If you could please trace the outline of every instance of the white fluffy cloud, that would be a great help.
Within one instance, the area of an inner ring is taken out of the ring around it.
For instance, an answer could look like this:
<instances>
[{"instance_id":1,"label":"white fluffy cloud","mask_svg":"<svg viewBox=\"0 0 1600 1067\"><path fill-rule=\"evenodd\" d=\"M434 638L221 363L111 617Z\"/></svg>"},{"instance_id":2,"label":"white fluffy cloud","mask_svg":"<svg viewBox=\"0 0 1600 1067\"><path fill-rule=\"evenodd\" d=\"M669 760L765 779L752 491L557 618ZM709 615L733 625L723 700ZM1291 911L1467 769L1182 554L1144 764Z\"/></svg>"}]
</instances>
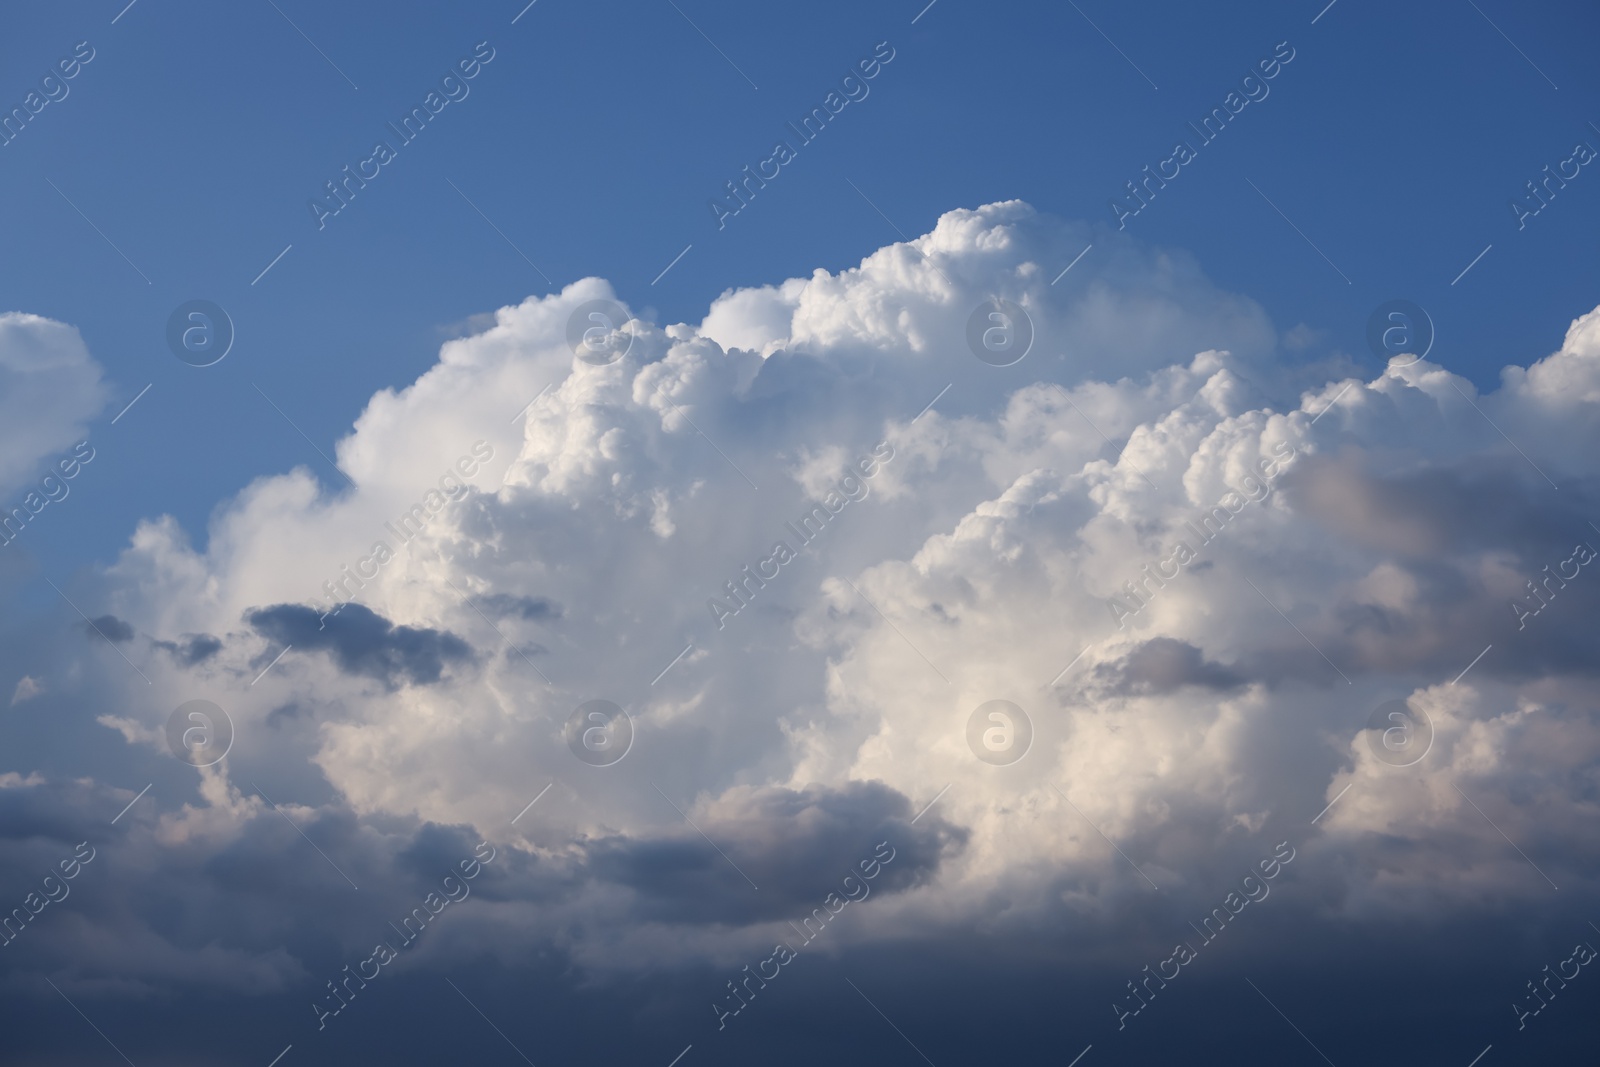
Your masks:
<instances>
[{"instance_id":1,"label":"white fluffy cloud","mask_svg":"<svg viewBox=\"0 0 1600 1067\"><path fill-rule=\"evenodd\" d=\"M201 803L233 834L271 813L236 791L266 776L356 817L463 825L601 888L590 911L505 903L496 913L501 947L587 922L612 932L565 946L593 967L737 951L774 916L651 911L635 848L697 846L675 804L753 874L782 868L760 842L800 835L806 811L868 812L839 826L899 827L921 866L881 910L877 931L968 929L998 893L1011 902L996 923L1073 922L1145 891L1142 875L1172 892L1204 894L1215 856L1264 854L1286 836L1340 874L1352 912L1385 900L1528 894L1539 885L1485 815L1561 880L1593 881L1592 796L1600 747L1590 660L1572 637L1600 596L1600 576L1587 567L1520 630L1510 600L1597 531L1586 525L1600 407L1600 310L1574 323L1559 351L1480 396L1469 381L1430 362L1299 388L1317 370L1287 366L1266 314L1248 299L1218 291L1190 260L1043 217L1014 202L947 214L929 235L873 253L858 268L723 294L699 326L634 324L633 347L620 363L590 367L565 347L566 319L583 301L617 296L597 278L497 312L492 328L444 345L439 363L406 390L376 394L337 453L357 488L321 485L305 470L262 476L220 509L202 554L171 519L151 519L104 575L97 608L130 623L138 635L123 647L154 685L126 686L127 665L98 645L39 682L53 695L123 690L123 711L105 722L145 745L179 702L205 696L231 711L240 739ZM577 704L600 697L625 706L635 723L634 751L613 768L586 767L568 751L560 728ZM1027 308L1037 334L1032 353L1009 369L981 364L965 346L967 316L996 295ZM1396 769L1371 756L1368 712L1405 696L1433 717L1435 747L1420 765ZM1032 719L1032 750L1009 768L979 762L965 740L972 709L994 698L1015 701ZM334 606L324 587L371 560L379 541L393 554L324 631L284 605ZM388 525L437 494L447 474L472 487L406 543ZM828 522L808 546L791 526L822 502ZM855 463L881 448L873 475L841 487ZM782 541L797 557L751 579ZM1364 848L1377 836L1414 847L1376 857ZM1093 239L1097 247L1057 286L1050 280ZM715 920L729 926L710 940L682 929ZM549 783L552 792L512 828L511 817ZM620 933L611 916L651 914Z\"/></svg>"},{"instance_id":2,"label":"white fluffy cloud","mask_svg":"<svg viewBox=\"0 0 1600 1067\"><path fill-rule=\"evenodd\" d=\"M37 479L41 463L69 450L71 445L85 438L87 421L100 411L107 400L99 365L93 360L76 328L32 314L8 312L0 314L0 494L9 499L19 488Z\"/></svg>"}]
</instances>

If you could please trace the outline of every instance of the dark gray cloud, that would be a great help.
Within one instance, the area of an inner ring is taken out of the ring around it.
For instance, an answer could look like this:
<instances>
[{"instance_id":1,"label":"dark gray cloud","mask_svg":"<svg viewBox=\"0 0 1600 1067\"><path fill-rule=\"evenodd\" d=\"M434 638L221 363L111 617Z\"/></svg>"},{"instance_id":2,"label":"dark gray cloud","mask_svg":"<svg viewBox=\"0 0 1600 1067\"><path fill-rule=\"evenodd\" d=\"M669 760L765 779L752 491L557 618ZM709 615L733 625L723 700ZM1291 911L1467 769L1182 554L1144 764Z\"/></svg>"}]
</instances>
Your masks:
<instances>
[{"instance_id":1,"label":"dark gray cloud","mask_svg":"<svg viewBox=\"0 0 1600 1067\"><path fill-rule=\"evenodd\" d=\"M267 716L267 725L276 728L291 720L298 720L303 713L307 713L308 709L297 701L291 701L273 709Z\"/></svg>"},{"instance_id":2,"label":"dark gray cloud","mask_svg":"<svg viewBox=\"0 0 1600 1067\"><path fill-rule=\"evenodd\" d=\"M1166 637L1159 637L1139 645L1120 661L1097 665L1094 679L1114 696L1164 695L1187 685L1223 691L1245 684L1246 676L1230 667L1205 659L1200 649L1185 642Z\"/></svg>"},{"instance_id":3,"label":"dark gray cloud","mask_svg":"<svg viewBox=\"0 0 1600 1067\"><path fill-rule=\"evenodd\" d=\"M800 791L777 787L754 790L739 798L738 818L695 820L710 842L687 826L670 836L648 838L610 837L587 843L589 869L596 878L627 886L639 894L639 912L653 920L731 924L792 917L816 906L886 840L896 856L872 882L873 892L899 892L930 878L945 858L963 849L969 833L928 813L914 825L908 799L879 782L853 782L839 788L812 786Z\"/></svg>"},{"instance_id":4,"label":"dark gray cloud","mask_svg":"<svg viewBox=\"0 0 1600 1067\"><path fill-rule=\"evenodd\" d=\"M117 643L125 643L133 639L135 632L132 626L113 615L108 614L89 620L84 626L85 633L91 636L99 635Z\"/></svg>"},{"instance_id":5,"label":"dark gray cloud","mask_svg":"<svg viewBox=\"0 0 1600 1067\"><path fill-rule=\"evenodd\" d=\"M578 924L541 929L532 910L508 924L505 907L582 902L603 886L593 843L588 867L505 847L394 968L355 993L347 1011L320 1032L309 1005L327 996L326 982L371 952L477 843L469 828L420 822L381 830L337 808L295 813L304 837L269 810L224 838L156 841L153 821L178 798L148 797L114 828L106 820L124 801L103 788L66 782L0 789L0 820L13 831L0 840L0 889L16 905L80 840L92 840L97 856L9 947L0 1018L16 1063L96 1064L111 1052L44 978L48 977L134 1060L234 1058L266 1062L281 1051L354 1060L377 1049L401 1066L471 1052L503 1056L506 1038L541 1059L666 1062L690 1044L698 1054L771 1052L762 1062L797 1066L846 1047L890 1062L917 1061L902 1033L937 1061L1034 1058L1073 1035L1068 1053L1125 1046L1138 1057L1220 1067L1247 1054L1318 1063L1306 1036L1333 1060L1396 1067L1464 1046L1463 1064L1484 1049L1560 1063L1593 1041L1582 976L1522 1032L1507 1005L1590 934L1579 899L1527 914L1495 901L1469 913L1392 914L1368 923L1359 939L1337 914L1344 866L1404 864L1401 845L1304 842L1302 855L1211 944L1190 926L1218 903L1275 832L1212 856L1158 894L1124 871L1129 890L1088 913L1065 902L1083 889L1081 871L1061 870L1058 905L1023 917L1010 914L1020 902L997 893L979 927L900 942L840 937L800 953L723 1031L708 1006L742 970L689 959L639 980L585 976L561 942L595 936ZM767 847L713 818L702 827L760 877L778 906L809 911L835 885L826 868L882 832L898 850L872 891L897 891L931 873L948 830L903 825L905 799L871 782L839 790L764 790L749 800ZM630 922L673 910L690 923L694 894L721 890L654 862L657 840L638 841L618 869L639 894ZM1198 962L1172 981L1141 988L1148 1004L1121 1028L1116 1004L1133 1005L1129 988L1182 942L1198 947ZM1446 1029L1398 1025L1380 1036L1348 1022L1351 996L1366 1018L1440 1021ZM767 861L790 847L796 852L787 875ZM973 1027L973 1016L1008 1020L1002 1028ZM1504 863L1499 847L1485 846L1482 863ZM536 1018L519 1011L532 996L542 1007ZM362 887L354 891L333 869L334 862ZM1283 1023L1262 994L1295 1022ZM799 1045L773 1039L794 1030Z\"/></svg>"},{"instance_id":6,"label":"dark gray cloud","mask_svg":"<svg viewBox=\"0 0 1600 1067\"><path fill-rule=\"evenodd\" d=\"M475 602L487 614L496 618L515 618L531 621L551 621L561 618L562 612L560 606L545 598L497 593L478 598Z\"/></svg>"},{"instance_id":7,"label":"dark gray cloud","mask_svg":"<svg viewBox=\"0 0 1600 1067\"><path fill-rule=\"evenodd\" d=\"M1589 482L1575 480L1554 493L1531 468L1505 460L1409 467L1397 473L1386 469L1387 458L1351 448L1331 457L1307 455L1284 477L1283 490L1296 511L1316 521L1339 545L1373 549L1382 568L1358 589L1352 580L1335 585L1315 616L1295 618L1304 636L1285 626L1276 646L1247 651L1237 669L1272 684L1305 680L1344 684L1329 660L1348 676L1387 674L1426 680L1455 677L1479 650L1494 648L1474 670L1512 680L1564 673L1591 676L1600 671L1588 621L1600 611L1600 561L1583 566L1569 582L1549 575L1572 557L1578 542L1600 548L1600 534L1589 522L1599 511ZM1547 602L1533 617L1521 617L1513 602L1540 603L1525 583L1549 579Z\"/></svg>"},{"instance_id":8,"label":"dark gray cloud","mask_svg":"<svg viewBox=\"0 0 1600 1067\"><path fill-rule=\"evenodd\" d=\"M1333 456L1305 455L1284 478L1282 487L1296 511L1315 519L1346 542L1408 560L1436 558L1442 555L1512 545L1542 552L1561 548L1568 537L1585 531L1585 488L1581 483L1567 486L1564 495L1553 493L1531 468L1517 466L1512 460L1474 457L1474 461L1412 467L1396 472L1385 469L1389 458L1349 448Z\"/></svg>"},{"instance_id":9,"label":"dark gray cloud","mask_svg":"<svg viewBox=\"0 0 1600 1067\"><path fill-rule=\"evenodd\" d=\"M81 783L44 780L33 784L22 784L0 789L0 842L23 843L36 846L47 843L52 848L91 837L97 841L104 837L97 824L108 823L121 804L108 788L87 786ZM0 862L0 871L8 866Z\"/></svg>"},{"instance_id":10,"label":"dark gray cloud","mask_svg":"<svg viewBox=\"0 0 1600 1067\"><path fill-rule=\"evenodd\" d=\"M396 625L366 607L347 603L337 615L324 616L304 605L282 604L246 612L245 621L266 638L302 650L326 650L343 672L373 678L392 688L405 684L437 684L447 666L472 662L474 653L466 642L449 631Z\"/></svg>"},{"instance_id":11,"label":"dark gray cloud","mask_svg":"<svg viewBox=\"0 0 1600 1067\"><path fill-rule=\"evenodd\" d=\"M156 646L168 652L180 666L189 667L203 663L215 656L223 647L223 641L209 634L186 634L177 642L164 640L153 642Z\"/></svg>"},{"instance_id":12,"label":"dark gray cloud","mask_svg":"<svg viewBox=\"0 0 1600 1067\"><path fill-rule=\"evenodd\" d=\"M165 778L112 825L110 821L133 795L80 781L21 783L0 789L0 886L17 903L79 840L91 842L98 856L72 887L69 907L53 909L9 951L20 972L50 973L64 958L78 958L89 941L101 945L93 969L74 976L75 988L117 1001L223 984L234 993L322 995L322 980L390 934L388 923L407 914L476 851L481 837L468 827L398 819L364 820L343 806L299 807L281 785L262 783L284 812L263 805L223 836L163 834L157 820L171 818L186 792L179 782ZM673 816L663 835L577 840L550 851L520 851L501 841L471 886L471 903L446 915L431 943L450 929L468 937L451 954L458 959L511 936L537 955L553 953L584 904L610 886L630 890L629 920L736 926L807 915L866 860L884 859L883 841L894 851L892 860L878 865L865 903L924 883L965 843L966 833L927 813L913 826L907 799L878 783L853 783L842 789L756 790L724 818L697 819L703 829L762 886L754 891L715 849ZM518 909L528 902L567 916L547 924L507 912L486 928L499 904ZM267 806L266 795L244 783L247 800Z\"/></svg>"}]
</instances>

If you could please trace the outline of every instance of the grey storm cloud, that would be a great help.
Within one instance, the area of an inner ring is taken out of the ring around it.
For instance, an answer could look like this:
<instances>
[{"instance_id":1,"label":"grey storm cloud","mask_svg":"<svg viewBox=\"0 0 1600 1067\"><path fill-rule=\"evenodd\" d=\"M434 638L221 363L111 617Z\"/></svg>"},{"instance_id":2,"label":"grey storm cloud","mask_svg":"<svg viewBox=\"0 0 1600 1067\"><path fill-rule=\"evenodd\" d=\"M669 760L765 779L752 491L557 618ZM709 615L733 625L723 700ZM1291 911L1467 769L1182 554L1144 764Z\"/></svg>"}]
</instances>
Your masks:
<instances>
[{"instance_id":1,"label":"grey storm cloud","mask_svg":"<svg viewBox=\"0 0 1600 1067\"><path fill-rule=\"evenodd\" d=\"M1505 546L1524 551L1562 547L1562 531L1594 533L1584 524L1582 499L1587 485L1568 486L1569 495L1557 496L1531 469L1506 458L1445 461L1391 472L1384 469L1389 459L1351 447L1331 456L1309 456L1285 477L1283 487L1297 511L1333 530L1348 542L1404 559L1438 558L1441 554Z\"/></svg>"},{"instance_id":2,"label":"grey storm cloud","mask_svg":"<svg viewBox=\"0 0 1600 1067\"><path fill-rule=\"evenodd\" d=\"M1186 686L1194 686L1215 690L1226 690L1242 686L1247 680L1244 675L1226 666L1206 659L1200 649L1188 643L1167 637L1158 637L1140 644L1118 662L1096 665L1096 678L1113 694L1122 696L1164 694Z\"/></svg>"},{"instance_id":3,"label":"grey storm cloud","mask_svg":"<svg viewBox=\"0 0 1600 1067\"><path fill-rule=\"evenodd\" d=\"M447 666L472 662L473 650L464 640L449 631L395 624L359 604L346 604L338 614L325 616L304 605L282 604L246 612L245 621L266 638L304 650L326 650L343 672L373 678L392 688L402 684L437 684Z\"/></svg>"},{"instance_id":4,"label":"grey storm cloud","mask_svg":"<svg viewBox=\"0 0 1600 1067\"><path fill-rule=\"evenodd\" d=\"M1386 470L1383 458L1352 449L1330 457L1310 456L1284 479L1284 492L1299 514L1343 545L1360 545L1384 566L1358 593L1347 583L1331 595L1324 618L1300 622L1311 642L1345 671L1453 676L1478 649L1495 648L1477 669L1511 680L1551 673L1594 674L1600 665L1593 655L1587 620L1600 610L1600 586L1587 566L1563 580L1558 570L1580 544L1600 547L1600 537L1589 517L1600 513L1590 481L1576 479L1557 495L1529 467L1508 461L1418 463L1399 473ZM1291 631L1277 648L1256 650L1244 659L1248 675L1272 682L1317 677L1337 679L1320 653ZM1516 604L1539 606L1536 617L1523 617Z\"/></svg>"},{"instance_id":5,"label":"grey storm cloud","mask_svg":"<svg viewBox=\"0 0 1600 1067\"><path fill-rule=\"evenodd\" d=\"M563 617L560 606L545 598L497 593L480 598L477 603L488 614L497 618L515 618L528 621L554 621Z\"/></svg>"},{"instance_id":6,"label":"grey storm cloud","mask_svg":"<svg viewBox=\"0 0 1600 1067\"><path fill-rule=\"evenodd\" d=\"M772 787L749 791L739 797L739 817L697 822L714 844L690 829L664 837L611 836L586 843L589 872L598 879L623 885L637 892L640 914L653 920L729 924L786 918L815 906L881 842L889 841L897 857L875 884L876 891L893 893L921 883L936 873L943 860L962 851L968 832L929 815L912 825L909 799L879 782L851 782L839 788L811 786L803 790Z\"/></svg>"},{"instance_id":7,"label":"grey storm cloud","mask_svg":"<svg viewBox=\"0 0 1600 1067\"><path fill-rule=\"evenodd\" d=\"M113 615L108 614L89 620L83 627L86 634L92 637L98 634L116 643L126 643L133 639L135 632L131 625Z\"/></svg>"},{"instance_id":8,"label":"grey storm cloud","mask_svg":"<svg viewBox=\"0 0 1600 1067\"><path fill-rule=\"evenodd\" d=\"M205 663L223 649L223 642L218 638L208 634L185 634L180 641L154 641L156 646L168 652L180 666L190 667Z\"/></svg>"}]
</instances>

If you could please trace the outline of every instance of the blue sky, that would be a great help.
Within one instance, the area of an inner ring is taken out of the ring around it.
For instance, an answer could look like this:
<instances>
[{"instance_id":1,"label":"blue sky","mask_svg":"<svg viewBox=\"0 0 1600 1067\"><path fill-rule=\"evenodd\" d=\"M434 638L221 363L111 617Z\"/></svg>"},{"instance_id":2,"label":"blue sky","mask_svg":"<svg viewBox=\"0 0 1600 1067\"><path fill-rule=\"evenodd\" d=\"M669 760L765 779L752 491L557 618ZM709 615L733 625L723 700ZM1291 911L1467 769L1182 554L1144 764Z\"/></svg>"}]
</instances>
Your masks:
<instances>
[{"instance_id":1,"label":"blue sky","mask_svg":"<svg viewBox=\"0 0 1600 1067\"><path fill-rule=\"evenodd\" d=\"M484 1062L957 1062L1066 1056L1068 1062L1540 1063L1592 1045L1592 978L1528 997L1543 966L1587 968L1597 867L1600 364L1600 89L1593 4L1492 0L1114 5L1103 0L763 5L704 0L310 5L301 0L78 0L0 16L0 503L27 521L0 553L0 907L32 910L18 942L0 922L0 1059L25 1064L185 1063ZM450 872L473 885L417 946L379 963L374 945ZM747 1004L727 987L822 905L837 918ZM233 326L226 357L195 367L168 340L190 306L217 306ZM1371 348L1374 315L1397 300L1422 309L1434 331L1425 359ZM993 308L1026 312L1033 347L1013 362L977 347ZM326 1027L327 979L346 965L387 968ZM597 306L625 315L609 359L576 341ZM81 842L95 850L60 901L35 902ZM1180 956L1196 953L1147 1005L1129 981ZM727 185L766 174L734 213ZM794 129L817 108L832 116L813 139ZM393 127L419 107L427 124L409 140ZM1229 910L1219 944L1196 925Z\"/></svg>"},{"instance_id":2,"label":"blue sky","mask_svg":"<svg viewBox=\"0 0 1600 1067\"><path fill-rule=\"evenodd\" d=\"M513 25L517 5L406 5L328 10L142 2L121 14L78 3L12 14L3 48L7 98L17 100L77 41L89 40L97 57L4 153L1 181L12 209L2 281L9 305L76 323L116 386L106 420L148 383L156 385L108 446L94 505L120 521L61 531L56 562L106 557L134 518L170 511L201 537L210 504L254 475L317 458L250 386L256 382L327 453L376 386L405 384L433 360L439 340L472 316L550 289L578 278L600 274L657 322L694 321L720 291L846 266L899 235L922 233L948 208L1017 197L1060 217L1110 224L1108 203L1285 39L1297 56L1230 128L1127 226L1140 240L1193 253L1219 285L1260 301L1281 331L1304 322L1332 347L1366 360L1365 317L1390 297L1421 302L1437 322L1440 358L1482 385L1504 364L1546 355L1595 288L1589 242L1600 208L1583 175L1520 233L1507 201L1594 131L1596 80L1579 31L1594 15L1579 2L1529 9L1450 3L1388 8L1344 0L1325 11L1252 3L1172 8L1153 15L1050 3L987 8L941 0L912 25L916 5L818 5L783 13L720 5L535 4ZM318 231L306 203L483 39L498 58L347 210ZM883 39L897 56L831 128L720 232L707 202ZM240 333L230 357L202 373L171 360L161 340L167 313L191 297L220 302ZM52 182L149 278L149 284L47 183ZM1252 182L1349 278L1349 284L1248 184ZM1493 248L1457 286L1449 282L1488 245ZM461 198L451 181L489 217L519 253ZM249 282L288 245L294 247L257 285ZM687 245L692 249L653 287L650 282Z\"/></svg>"}]
</instances>

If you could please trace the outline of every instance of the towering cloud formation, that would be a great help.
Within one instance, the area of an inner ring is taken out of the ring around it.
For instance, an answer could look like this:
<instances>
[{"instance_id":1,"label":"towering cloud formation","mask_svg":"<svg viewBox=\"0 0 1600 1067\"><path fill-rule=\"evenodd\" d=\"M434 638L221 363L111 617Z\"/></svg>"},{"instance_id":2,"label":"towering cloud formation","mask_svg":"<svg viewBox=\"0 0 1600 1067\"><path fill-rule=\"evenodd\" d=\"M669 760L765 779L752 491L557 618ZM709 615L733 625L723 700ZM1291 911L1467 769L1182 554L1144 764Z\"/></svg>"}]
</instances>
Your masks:
<instances>
[{"instance_id":1,"label":"towering cloud formation","mask_svg":"<svg viewBox=\"0 0 1600 1067\"><path fill-rule=\"evenodd\" d=\"M498 311L492 328L444 345L439 363L404 391L377 393L336 451L356 490L321 484L305 469L261 477L219 508L203 553L168 517L143 523L84 610L125 620L134 636L118 646L154 683L145 687L110 648L77 640L11 672L36 677L30 707L96 726L97 751L12 753L9 795L108 805L108 761L161 750L170 709L198 697L224 705L238 728L234 749L182 811L135 808L107 852L160 856L131 876L218 893L208 854L244 864L294 843L253 783L281 782L314 805L285 808L355 882L397 880L396 907L437 874L412 860L491 838L508 854L435 949L519 957L547 945L596 975L708 961L733 968L770 951L773 930L884 839L899 852L852 939L937 939L970 930L1143 929L1152 886L1199 915L1285 837L1299 850L1293 876L1320 879L1317 892L1280 882L1275 914L1322 908L1357 921L1376 909L1497 906L1547 890L1472 803L1564 887L1594 885L1600 833L1578 804L1600 756L1587 619L1600 601L1600 578L1583 569L1521 630L1513 606L1581 541L1600 546L1592 505L1600 394L1600 311L1573 322L1559 351L1527 368L1509 366L1492 393L1428 361L1355 376L1346 358L1287 365L1263 310L1212 285L1188 258L1041 216L1013 201L946 214L929 235L878 250L855 268L722 295L699 325L631 323L635 339L620 362L594 367L567 348L567 317L585 301L618 297L598 278ZM323 579L362 554L473 440L494 446L471 485L386 563L341 617L318 629ZM730 625L707 615L706 595L771 551L776 529L824 500L881 441L894 449L848 512L803 545ZM116 945L103 967L153 983L199 981L213 964L149 913L109 908L91 918ZM635 725L628 758L599 769L574 758L562 730L574 707L593 698L617 702ZM1027 309L1037 340L1026 360L996 369L966 349L967 318L995 296ZM250 904L228 949L249 961L234 979L246 988L284 988L310 972ZM975 707L1010 700L1030 717L1031 750L1005 767L976 759L965 732ZM1376 756L1368 713L1397 697L1428 714L1432 749L1408 768ZM274 873L308 899L349 891L313 856ZM368 935L320 918L294 918L352 953L371 949ZM1145 572L1185 540L1196 556L1175 576ZM11 327L59 338L70 330L31 319ZM165 945L160 969L131 945ZM1091 256L1050 284L1093 237ZM207 656L173 655L203 638ZM1204 515L1219 532L1195 544Z\"/></svg>"}]
</instances>

